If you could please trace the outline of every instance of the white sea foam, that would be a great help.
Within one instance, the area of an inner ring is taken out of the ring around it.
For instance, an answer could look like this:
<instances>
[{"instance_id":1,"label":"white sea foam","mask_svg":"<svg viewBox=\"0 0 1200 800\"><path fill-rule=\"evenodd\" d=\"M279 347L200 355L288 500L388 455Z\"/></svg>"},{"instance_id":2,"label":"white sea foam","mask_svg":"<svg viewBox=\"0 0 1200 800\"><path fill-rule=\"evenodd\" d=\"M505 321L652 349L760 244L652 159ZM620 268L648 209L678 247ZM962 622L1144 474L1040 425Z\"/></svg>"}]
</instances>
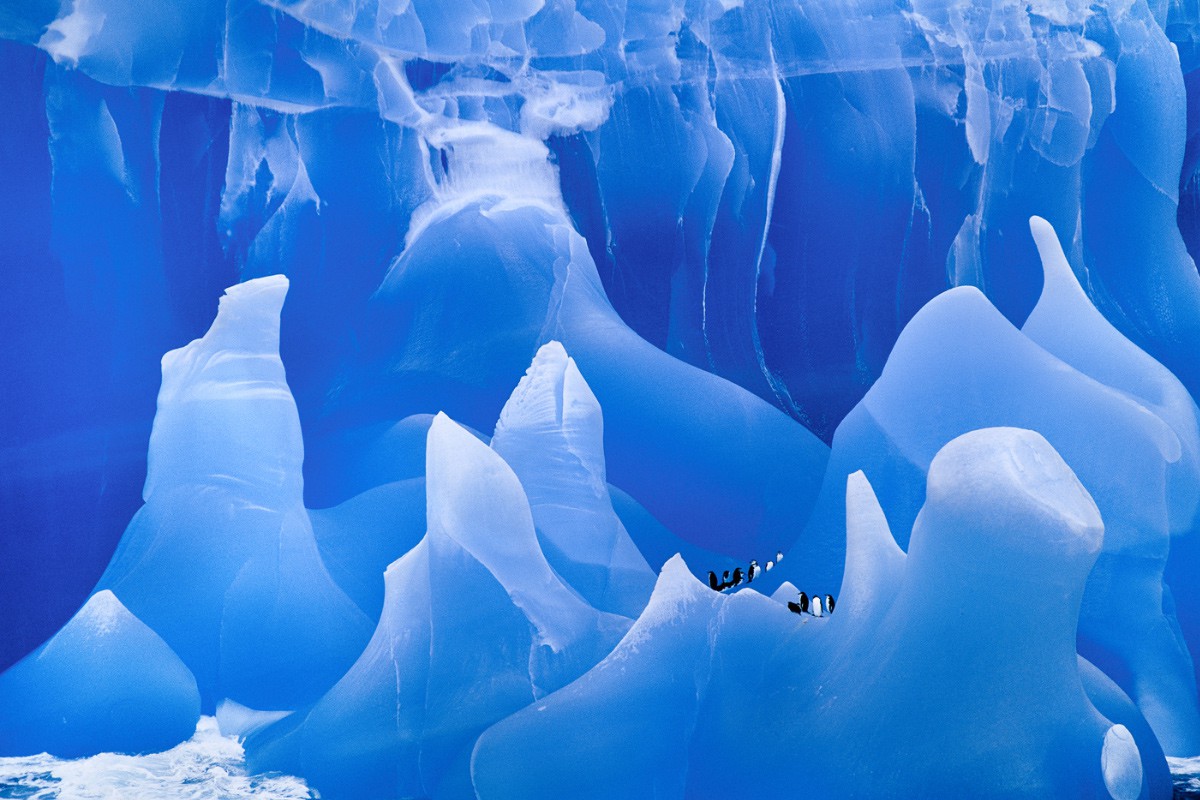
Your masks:
<instances>
[{"instance_id":1,"label":"white sea foam","mask_svg":"<svg viewBox=\"0 0 1200 800\"><path fill-rule=\"evenodd\" d=\"M308 800L316 796L300 778L282 775L248 775L245 768L243 748L235 737L221 736L215 718L202 716L193 738L166 752L140 756L105 754L78 760L63 760L45 754L16 758L0 758L0 797L19 797L31 800L194 800Z\"/></svg>"}]
</instances>

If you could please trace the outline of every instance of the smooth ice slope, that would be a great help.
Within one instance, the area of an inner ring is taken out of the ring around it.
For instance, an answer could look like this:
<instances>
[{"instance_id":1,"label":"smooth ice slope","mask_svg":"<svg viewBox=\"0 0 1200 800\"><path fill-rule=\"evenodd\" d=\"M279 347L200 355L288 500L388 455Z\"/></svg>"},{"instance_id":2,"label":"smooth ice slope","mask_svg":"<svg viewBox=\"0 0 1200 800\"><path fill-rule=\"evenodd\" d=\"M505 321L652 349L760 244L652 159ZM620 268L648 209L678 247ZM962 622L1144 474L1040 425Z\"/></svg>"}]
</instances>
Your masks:
<instances>
[{"instance_id":1,"label":"smooth ice slope","mask_svg":"<svg viewBox=\"0 0 1200 800\"><path fill-rule=\"evenodd\" d=\"M425 479L421 477L383 484L360 494L333 508L309 512L322 561L337 584L374 623L378 621L384 601L384 572L390 564L417 544L426 532Z\"/></svg>"},{"instance_id":2,"label":"smooth ice slope","mask_svg":"<svg viewBox=\"0 0 1200 800\"><path fill-rule=\"evenodd\" d=\"M543 345L502 411L490 445L515 471L529 500L533 518L545 556L554 570L595 608L633 618L645 607L656 577L613 510L605 477L602 410L574 361L557 341Z\"/></svg>"},{"instance_id":3,"label":"smooth ice slope","mask_svg":"<svg viewBox=\"0 0 1200 800\"><path fill-rule=\"evenodd\" d=\"M694 579L678 557L665 566L646 610L612 654L583 677L493 726L479 738L471 764L474 788L480 798L650 796L673 798L707 796L736 779L736 792L749 797L1022 797L1086 796L1128 798L1164 796L1161 757L1143 718L1114 685L1075 655L1075 628L1088 573L1102 548L1103 526L1093 499L1042 436L1029 430L998 428L969 432L941 449L929 471L928 496L906 557L884 538L886 525L864 477L855 474L846 496L858 542L847 569L850 608L823 619L796 615L750 589L721 596ZM1085 684L1121 721L1103 718L1085 693ZM1126 723L1149 745L1142 753ZM881 583L873 598L862 590Z\"/></svg>"},{"instance_id":4,"label":"smooth ice slope","mask_svg":"<svg viewBox=\"0 0 1200 800\"><path fill-rule=\"evenodd\" d=\"M100 591L49 641L0 676L0 756L30 755L45 752L64 758L79 758L103 752L144 753L166 750L193 736L200 713L200 698L193 675L158 635L128 611L111 591Z\"/></svg>"},{"instance_id":5,"label":"smooth ice slope","mask_svg":"<svg viewBox=\"0 0 1200 800\"><path fill-rule=\"evenodd\" d=\"M492 727L480 738L472 758L472 783L481 800L527 797L684 797L691 733L696 723L699 692L703 687L713 622L725 599L696 580L677 557L665 565L646 610L610 656L574 683Z\"/></svg>"},{"instance_id":6,"label":"smooth ice slope","mask_svg":"<svg viewBox=\"0 0 1200 800\"><path fill-rule=\"evenodd\" d=\"M839 428L818 508L787 564L796 585L836 585L833 571L844 558L842 488L849 472L862 469L877 493L895 538L904 546L924 497L925 472L933 455L955 436L983 426L1010 425L1033 429L1044 435L1077 473L1101 510L1106 526L1104 549L1090 578L1079 627L1084 653L1128 692L1150 721L1168 754L1200 748L1200 726L1192 664L1168 605L1164 605L1162 576L1169 550L1173 515L1187 519L1195 499L1179 438L1171 427L1129 393L1105 386L1064 363L1010 325L978 290L964 286L936 297L905 328L880 379ZM1187 405L1175 402L1172 418L1188 419ZM1171 480L1177 469L1184 480ZM1098 333L1097 346L1107 341Z\"/></svg>"},{"instance_id":7,"label":"smooth ice slope","mask_svg":"<svg viewBox=\"0 0 1200 800\"><path fill-rule=\"evenodd\" d=\"M1121 334L1099 312L1085 294L1067 260L1058 237L1049 223L1038 217L1032 217L1030 226L1043 265L1044 283L1039 300L1021 329L1024 334L1047 351L1098 382L1125 393L1168 424L1179 440L1182 453L1179 460L1168 467L1169 522L1172 534L1186 534L1193 528L1200 499L1200 410L1178 378Z\"/></svg>"},{"instance_id":8,"label":"smooth ice slope","mask_svg":"<svg viewBox=\"0 0 1200 800\"><path fill-rule=\"evenodd\" d=\"M315 699L340 677L370 636L370 621L332 581L321 560L302 498L301 466L303 454L299 422L278 353L279 316L288 286L287 279L276 275L230 288L207 335L163 357L163 381L151 444L144 506L133 519L100 585L123 597L128 607L168 642L195 674L208 709L224 696L257 710L291 709Z\"/></svg>"},{"instance_id":9,"label":"smooth ice slope","mask_svg":"<svg viewBox=\"0 0 1200 800\"><path fill-rule=\"evenodd\" d=\"M329 405L333 418L361 425L443 410L479 430L489 430L540 344L559 340L574 360L604 410L607 479L628 493L675 534L697 546L747 559L785 546L809 512L828 449L805 428L741 387L670 357L634 333L610 306L585 243L564 214L546 148L473 123L466 132L440 134L449 142L436 197L418 211L407 244L372 297L353 367ZM497 159L509 164L506 172L488 168Z\"/></svg>"},{"instance_id":10,"label":"smooth ice slope","mask_svg":"<svg viewBox=\"0 0 1200 800\"><path fill-rule=\"evenodd\" d=\"M779 721L778 696L811 693L826 620L798 617L778 603L749 589L729 596L715 593L692 575L683 560L676 556L664 566L647 608L612 654L580 679L493 726L480 737L471 762L475 793L485 800L532 797L706 797L736 777L737 792L748 797L778 797L796 793L797 784L780 784L780 764L794 761L806 746L800 740L784 762L763 760L748 743L764 727L774 732Z\"/></svg>"},{"instance_id":11,"label":"smooth ice slope","mask_svg":"<svg viewBox=\"0 0 1200 800\"><path fill-rule=\"evenodd\" d=\"M467 759L476 737L487 726L574 679L606 655L629 627L629 619L596 611L559 580L542 555L529 507L516 475L497 454L443 414L430 427L427 449L428 534L418 545L388 568L383 614L371 642L351 670L305 715L265 731L248 741L249 760L255 770L277 769L301 775L330 798L388 798L469 795Z\"/></svg>"},{"instance_id":12,"label":"smooth ice slope","mask_svg":"<svg viewBox=\"0 0 1200 800\"><path fill-rule=\"evenodd\" d=\"M846 554L843 578L837 598L836 613L832 620L835 630L848 640L855 634L870 634L894 601L905 573L906 555L895 542L882 509L870 483L862 472L858 471L848 476L845 495L846 521Z\"/></svg>"},{"instance_id":13,"label":"smooth ice slope","mask_svg":"<svg viewBox=\"0 0 1200 800\"><path fill-rule=\"evenodd\" d=\"M794 772L812 796L947 797L964 793L984 797L1140 797L1143 771L1138 748L1126 730L1099 715L1084 693L1075 651L1076 625L1088 574L1100 554L1105 531L1097 505L1064 461L1038 433L1020 429L991 427L957 437L939 451L929 467L926 499L914 527L899 590L882 620L816 679L816 697L798 694L776 711L780 724L762 757L784 759L788 743L807 734L804 757L794 759Z\"/></svg>"}]
</instances>

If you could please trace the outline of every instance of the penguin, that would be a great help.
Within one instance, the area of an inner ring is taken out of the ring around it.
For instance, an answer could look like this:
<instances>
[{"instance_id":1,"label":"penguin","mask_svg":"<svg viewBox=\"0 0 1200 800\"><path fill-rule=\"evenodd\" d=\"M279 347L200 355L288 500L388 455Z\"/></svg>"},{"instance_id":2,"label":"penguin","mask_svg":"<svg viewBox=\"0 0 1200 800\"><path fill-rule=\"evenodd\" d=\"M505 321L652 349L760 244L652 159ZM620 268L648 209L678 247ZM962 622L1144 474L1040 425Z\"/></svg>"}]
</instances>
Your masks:
<instances>
[{"instance_id":1,"label":"penguin","mask_svg":"<svg viewBox=\"0 0 1200 800\"><path fill-rule=\"evenodd\" d=\"M783 559L783 555L782 551L777 551L777 553L775 559L775 563L780 563Z\"/></svg>"},{"instance_id":2,"label":"penguin","mask_svg":"<svg viewBox=\"0 0 1200 800\"><path fill-rule=\"evenodd\" d=\"M730 576L729 570L725 570L722 579L719 590L723 590L727 588L731 585Z\"/></svg>"},{"instance_id":3,"label":"penguin","mask_svg":"<svg viewBox=\"0 0 1200 800\"><path fill-rule=\"evenodd\" d=\"M802 613L807 613L809 610L809 599L806 593L800 592L798 596L798 603Z\"/></svg>"},{"instance_id":4,"label":"penguin","mask_svg":"<svg viewBox=\"0 0 1200 800\"><path fill-rule=\"evenodd\" d=\"M742 569L739 567L734 569L733 575L732 586L736 587L743 582L743 574Z\"/></svg>"},{"instance_id":5,"label":"penguin","mask_svg":"<svg viewBox=\"0 0 1200 800\"><path fill-rule=\"evenodd\" d=\"M720 588L717 576L714 571L709 571L708 576L710 588L718 592Z\"/></svg>"},{"instance_id":6,"label":"penguin","mask_svg":"<svg viewBox=\"0 0 1200 800\"><path fill-rule=\"evenodd\" d=\"M803 613L800 605L796 602L792 601L788 601L787 606L790 611L798 615Z\"/></svg>"},{"instance_id":7,"label":"penguin","mask_svg":"<svg viewBox=\"0 0 1200 800\"><path fill-rule=\"evenodd\" d=\"M747 583L752 582L760 571L756 560L751 560L747 572Z\"/></svg>"},{"instance_id":8,"label":"penguin","mask_svg":"<svg viewBox=\"0 0 1200 800\"><path fill-rule=\"evenodd\" d=\"M818 594L812 597L812 614L817 617L823 617L822 599Z\"/></svg>"},{"instance_id":9,"label":"penguin","mask_svg":"<svg viewBox=\"0 0 1200 800\"><path fill-rule=\"evenodd\" d=\"M766 570L764 571L769 571L773 569L774 565L775 565L773 561L768 560L765 565L764 569Z\"/></svg>"},{"instance_id":10,"label":"penguin","mask_svg":"<svg viewBox=\"0 0 1200 800\"><path fill-rule=\"evenodd\" d=\"M834 610L835 602L833 596L829 594L825 594L825 608L828 613L832 614Z\"/></svg>"}]
</instances>

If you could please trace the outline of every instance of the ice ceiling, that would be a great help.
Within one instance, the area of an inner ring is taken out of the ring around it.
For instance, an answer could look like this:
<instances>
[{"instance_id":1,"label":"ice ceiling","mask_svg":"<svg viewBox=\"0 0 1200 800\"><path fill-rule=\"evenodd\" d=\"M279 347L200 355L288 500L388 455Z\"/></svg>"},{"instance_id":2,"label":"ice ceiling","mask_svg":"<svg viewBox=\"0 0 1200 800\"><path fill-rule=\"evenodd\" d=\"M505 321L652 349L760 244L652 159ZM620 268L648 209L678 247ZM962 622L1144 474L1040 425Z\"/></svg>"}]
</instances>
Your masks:
<instances>
[{"instance_id":1,"label":"ice ceiling","mask_svg":"<svg viewBox=\"0 0 1200 800\"><path fill-rule=\"evenodd\" d=\"M664 0L0 0L0 337L5 393L0 439L0 620L0 755L161 751L188 737L202 711L246 739L251 765L301 775L328 797L700 797L735 778L749 797L955 796L969 778L972 796L1169 797L1164 756L1200 755L1194 654L1200 646L1200 415L1192 398L1200 386L1200 146L1200 14L1184 3ZM787 554L751 588L715 594L703 577ZM798 617L784 605L800 591L838 596L836 614Z\"/></svg>"}]
</instances>

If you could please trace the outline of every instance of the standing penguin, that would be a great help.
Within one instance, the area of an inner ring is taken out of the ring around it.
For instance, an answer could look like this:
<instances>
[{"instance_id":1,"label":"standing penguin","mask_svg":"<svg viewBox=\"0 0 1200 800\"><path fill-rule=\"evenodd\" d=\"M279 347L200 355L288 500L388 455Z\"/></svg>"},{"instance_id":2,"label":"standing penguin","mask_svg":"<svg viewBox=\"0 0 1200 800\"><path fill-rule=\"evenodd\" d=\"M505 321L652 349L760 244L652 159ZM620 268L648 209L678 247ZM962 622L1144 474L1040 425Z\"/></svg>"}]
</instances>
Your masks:
<instances>
[{"instance_id":1,"label":"standing penguin","mask_svg":"<svg viewBox=\"0 0 1200 800\"><path fill-rule=\"evenodd\" d=\"M833 596L829 594L825 594L825 608L828 613L832 614L834 610L835 602Z\"/></svg>"},{"instance_id":2,"label":"standing penguin","mask_svg":"<svg viewBox=\"0 0 1200 800\"><path fill-rule=\"evenodd\" d=\"M720 587L719 584L718 579L714 571L709 571L708 575L710 587L714 590L719 591Z\"/></svg>"},{"instance_id":3,"label":"standing penguin","mask_svg":"<svg viewBox=\"0 0 1200 800\"><path fill-rule=\"evenodd\" d=\"M765 565L764 569L766 570L764 571L769 571L773 569L774 565L775 565L773 561L768 560Z\"/></svg>"},{"instance_id":4,"label":"standing penguin","mask_svg":"<svg viewBox=\"0 0 1200 800\"><path fill-rule=\"evenodd\" d=\"M798 596L798 603L802 613L807 613L809 610L809 596L804 592L800 592Z\"/></svg>"},{"instance_id":5,"label":"standing penguin","mask_svg":"<svg viewBox=\"0 0 1200 800\"><path fill-rule=\"evenodd\" d=\"M729 570L724 570L722 580L720 586L720 590L723 590L731 585L730 578L730 574Z\"/></svg>"},{"instance_id":6,"label":"standing penguin","mask_svg":"<svg viewBox=\"0 0 1200 800\"><path fill-rule=\"evenodd\" d=\"M736 587L740 585L744 581L744 577L742 569L739 567L734 569L733 575L732 586Z\"/></svg>"},{"instance_id":7,"label":"standing penguin","mask_svg":"<svg viewBox=\"0 0 1200 800\"><path fill-rule=\"evenodd\" d=\"M777 551L777 553L775 559L775 563L780 563L783 559L783 555L782 551Z\"/></svg>"},{"instance_id":8,"label":"standing penguin","mask_svg":"<svg viewBox=\"0 0 1200 800\"><path fill-rule=\"evenodd\" d=\"M751 560L747 572L747 582L752 582L760 571L756 560Z\"/></svg>"},{"instance_id":9,"label":"standing penguin","mask_svg":"<svg viewBox=\"0 0 1200 800\"><path fill-rule=\"evenodd\" d=\"M814 595L812 599L812 614L817 617L823 617L822 598L818 595Z\"/></svg>"}]
</instances>

